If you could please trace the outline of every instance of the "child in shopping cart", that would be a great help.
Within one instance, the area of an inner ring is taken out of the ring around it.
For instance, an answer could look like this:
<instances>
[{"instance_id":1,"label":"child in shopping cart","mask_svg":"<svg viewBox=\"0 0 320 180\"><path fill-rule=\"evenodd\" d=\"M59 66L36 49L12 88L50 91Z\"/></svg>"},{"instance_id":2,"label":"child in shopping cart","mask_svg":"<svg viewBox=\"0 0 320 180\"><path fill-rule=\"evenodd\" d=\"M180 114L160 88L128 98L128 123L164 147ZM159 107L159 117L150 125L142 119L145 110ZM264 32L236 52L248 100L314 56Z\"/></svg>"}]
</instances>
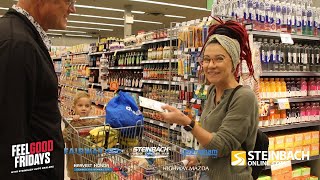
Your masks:
<instances>
[{"instance_id":1,"label":"child in shopping cart","mask_svg":"<svg viewBox=\"0 0 320 180\"><path fill-rule=\"evenodd\" d=\"M80 117L88 117L92 108L91 105L91 100L89 94L85 92L78 92L74 98L73 105L74 114L73 119L70 124L74 127L90 126L95 125L101 125L104 123L104 119L102 119L80 120ZM76 174L73 170L74 164L80 163L80 157L76 154L74 159L73 155L72 155L67 155L67 171L68 177L72 180L74 180L82 177L83 175L80 173ZM64 138L66 144L66 148L76 148L78 147L78 143L74 141L71 140L71 141L67 139L68 134L68 128L69 128L70 131L70 127L68 127L66 127L63 132Z\"/></svg>"}]
</instances>

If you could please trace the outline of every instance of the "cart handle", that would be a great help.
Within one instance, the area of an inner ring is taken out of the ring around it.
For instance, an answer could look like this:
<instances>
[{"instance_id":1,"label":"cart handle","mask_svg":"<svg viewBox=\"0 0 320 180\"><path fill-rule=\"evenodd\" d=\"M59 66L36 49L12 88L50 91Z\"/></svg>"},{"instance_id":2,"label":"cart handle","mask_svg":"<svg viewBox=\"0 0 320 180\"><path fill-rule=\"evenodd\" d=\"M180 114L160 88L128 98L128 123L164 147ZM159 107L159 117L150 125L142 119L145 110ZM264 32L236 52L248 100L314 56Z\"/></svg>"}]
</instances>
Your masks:
<instances>
[{"instance_id":1,"label":"cart handle","mask_svg":"<svg viewBox=\"0 0 320 180\"><path fill-rule=\"evenodd\" d=\"M86 120L100 118L104 118L107 116L103 115L99 115L101 116L92 116L84 117L80 117L80 120ZM70 121L74 119L72 118L65 118L66 121Z\"/></svg>"}]
</instances>

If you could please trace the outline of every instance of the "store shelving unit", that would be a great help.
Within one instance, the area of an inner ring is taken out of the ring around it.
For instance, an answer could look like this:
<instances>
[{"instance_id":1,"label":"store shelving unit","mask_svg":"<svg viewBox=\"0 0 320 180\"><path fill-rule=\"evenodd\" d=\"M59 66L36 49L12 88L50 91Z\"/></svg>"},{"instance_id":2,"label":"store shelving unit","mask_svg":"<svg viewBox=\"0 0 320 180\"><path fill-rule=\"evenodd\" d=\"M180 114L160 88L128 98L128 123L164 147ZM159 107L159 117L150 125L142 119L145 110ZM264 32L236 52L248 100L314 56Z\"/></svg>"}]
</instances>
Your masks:
<instances>
[{"instance_id":1,"label":"store shelving unit","mask_svg":"<svg viewBox=\"0 0 320 180\"><path fill-rule=\"evenodd\" d=\"M279 72L275 71L273 72L263 72L261 76L262 77L313 77L320 76L320 73L316 72Z\"/></svg>"},{"instance_id":2,"label":"store shelving unit","mask_svg":"<svg viewBox=\"0 0 320 180\"><path fill-rule=\"evenodd\" d=\"M303 122L299 123L294 123L286 125L273 126L269 127L263 127L259 129L263 132L272 132L284 130L295 129L309 127L313 127L320 126L320 120L318 121Z\"/></svg>"},{"instance_id":3,"label":"store shelving unit","mask_svg":"<svg viewBox=\"0 0 320 180\"><path fill-rule=\"evenodd\" d=\"M170 85L168 84L175 85L179 85L179 82L170 81L172 82L164 80L142 80L143 83L157 84Z\"/></svg>"},{"instance_id":4,"label":"store shelving unit","mask_svg":"<svg viewBox=\"0 0 320 180\"><path fill-rule=\"evenodd\" d=\"M248 34L251 34L255 36L256 37L275 37L280 38L280 34L282 33L276 32L261 31L257 31L253 30L248 32L250 33ZM319 41L320 39L319 37L309 36L303 35L299 35L291 34L292 39L297 40L302 40L315 41Z\"/></svg>"},{"instance_id":5,"label":"store shelving unit","mask_svg":"<svg viewBox=\"0 0 320 180\"><path fill-rule=\"evenodd\" d=\"M128 91L137 92L142 92L142 89L140 88L129 87L119 86L119 89Z\"/></svg>"},{"instance_id":6,"label":"store shelving unit","mask_svg":"<svg viewBox=\"0 0 320 180\"><path fill-rule=\"evenodd\" d=\"M107 69L118 70L132 70L130 69L134 70L132 69L137 70L141 70L144 68L141 66L120 66L116 67L110 67Z\"/></svg>"},{"instance_id":7,"label":"store shelving unit","mask_svg":"<svg viewBox=\"0 0 320 180\"><path fill-rule=\"evenodd\" d=\"M308 102L318 102L320 101L320 97L318 96L313 96L315 97L311 96L306 96L304 97L298 97L292 98L288 98L288 101L291 103ZM276 100L273 102L278 103L278 99L274 99Z\"/></svg>"},{"instance_id":8,"label":"store shelving unit","mask_svg":"<svg viewBox=\"0 0 320 180\"><path fill-rule=\"evenodd\" d=\"M149 64L164 63L171 63L169 62L173 63L177 63L178 61L178 59L170 59L172 60L168 59L164 59L162 60L146 60L141 62L141 64Z\"/></svg>"},{"instance_id":9,"label":"store shelving unit","mask_svg":"<svg viewBox=\"0 0 320 180\"><path fill-rule=\"evenodd\" d=\"M316 156L311 156L308 161L307 159L304 160L295 160L291 161L291 164L297 164L311 161L318 160L320 159L320 156L318 155ZM271 169L271 166L267 166L266 165L265 170L267 170Z\"/></svg>"}]
</instances>

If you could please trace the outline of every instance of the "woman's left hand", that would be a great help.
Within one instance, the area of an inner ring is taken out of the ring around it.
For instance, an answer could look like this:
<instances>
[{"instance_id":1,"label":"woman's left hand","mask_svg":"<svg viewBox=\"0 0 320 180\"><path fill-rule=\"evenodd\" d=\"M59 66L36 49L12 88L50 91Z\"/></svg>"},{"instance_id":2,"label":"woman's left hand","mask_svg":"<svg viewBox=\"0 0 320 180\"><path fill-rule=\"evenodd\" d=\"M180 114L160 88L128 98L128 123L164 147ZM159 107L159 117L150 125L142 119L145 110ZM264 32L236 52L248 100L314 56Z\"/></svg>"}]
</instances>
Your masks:
<instances>
[{"instance_id":1,"label":"woman's left hand","mask_svg":"<svg viewBox=\"0 0 320 180\"><path fill-rule=\"evenodd\" d=\"M162 106L162 109L170 111L168 112L162 113L163 121L164 121L171 124L176 123L176 124L186 126L190 124L191 123L191 119L176 108L172 106L166 105Z\"/></svg>"}]
</instances>

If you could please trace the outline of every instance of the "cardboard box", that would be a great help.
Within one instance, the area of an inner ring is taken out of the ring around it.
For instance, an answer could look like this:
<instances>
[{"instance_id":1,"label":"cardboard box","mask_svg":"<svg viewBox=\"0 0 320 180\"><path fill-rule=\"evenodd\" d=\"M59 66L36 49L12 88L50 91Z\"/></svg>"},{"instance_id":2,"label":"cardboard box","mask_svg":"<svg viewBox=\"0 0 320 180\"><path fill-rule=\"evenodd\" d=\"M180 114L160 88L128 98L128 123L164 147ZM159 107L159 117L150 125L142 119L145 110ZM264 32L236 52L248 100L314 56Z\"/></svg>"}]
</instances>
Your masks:
<instances>
[{"instance_id":1,"label":"cardboard box","mask_svg":"<svg viewBox=\"0 0 320 180\"><path fill-rule=\"evenodd\" d=\"M275 138L275 142L274 149L276 150L280 150L285 149L285 145L284 141L285 143L284 139L285 141L285 136L278 136L276 137Z\"/></svg>"},{"instance_id":2,"label":"cardboard box","mask_svg":"<svg viewBox=\"0 0 320 180\"><path fill-rule=\"evenodd\" d=\"M285 148L290 148L294 147L294 135L286 135L285 138Z\"/></svg>"},{"instance_id":3,"label":"cardboard box","mask_svg":"<svg viewBox=\"0 0 320 180\"><path fill-rule=\"evenodd\" d=\"M311 142L312 144L316 144L319 143L319 131L312 131L311 134Z\"/></svg>"},{"instance_id":4,"label":"cardboard box","mask_svg":"<svg viewBox=\"0 0 320 180\"><path fill-rule=\"evenodd\" d=\"M269 151L275 150L274 149L274 147L275 139L276 138L272 137L267 138L269 139L269 149L268 147Z\"/></svg>"},{"instance_id":5,"label":"cardboard box","mask_svg":"<svg viewBox=\"0 0 320 180\"><path fill-rule=\"evenodd\" d=\"M301 151L302 153L302 146L299 146L294 148L294 153L297 153L297 157L297 158L301 158L302 156ZM298 153L296 152L300 152Z\"/></svg>"},{"instance_id":6,"label":"cardboard box","mask_svg":"<svg viewBox=\"0 0 320 180\"><path fill-rule=\"evenodd\" d=\"M311 149L310 145L306 145L302 147L302 153L305 155L310 154L308 155L310 155L311 150L309 149ZM305 157L307 156L303 156Z\"/></svg>"},{"instance_id":7,"label":"cardboard box","mask_svg":"<svg viewBox=\"0 0 320 180\"><path fill-rule=\"evenodd\" d=\"M317 144L311 144L310 147L310 156L315 156L319 155L319 143Z\"/></svg>"},{"instance_id":8,"label":"cardboard box","mask_svg":"<svg viewBox=\"0 0 320 180\"><path fill-rule=\"evenodd\" d=\"M303 145L310 145L312 142L311 136L311 132L305 132L307 133L303 133Z\"/></svg>"},{"instance_id":9,"label":"cardboard box","mask_svg":"<svg viewBox=\"0 0 320 180\"><path fill-rule=\"evenodd\" d=\"M284 180L289 180L290 179L291 180L292 178L292 171L290 171L284 174Z\"/></svg>"},{"instance_id":10,"label":"cardboard box","mask_svg":"<svg viewBox=\"0 0 320 180\"><path fill-rule=\"evenodd\" d=\"M304 177L310 177L311 168L309 167L303 167L302 170L301 175Z\"/></svg>"},{"instance_id":11,"label":"cardboard box","mask_svg":"<svg viewBox=\"0 0 320 180\"><path fill-rule=\"evenodd\" d=\"M312 176L307 179L308 180L319 180L319 178L315 176Z\"/></svg>"},{"instance_id":12,"label":"cardboard box","mask_svg":"<svg viewBox=\"0 0 320 180\"><path fill-rule=\"evenodd\" d=\"M303 134L301 133L297 134L294 134L294 147L298 147L303 145Z\"/></svg>"},{"instance_id":13,"label":"cardboard box","mask_svg":"<svg viewBox=\"0 0 320 180\"><path fill-rule=\"evenodd\" d=\"M302 167L297 167L293 169L292 173L292 177L295 178L300 178L302 175Z\"/></svg>"}]
</instances>

